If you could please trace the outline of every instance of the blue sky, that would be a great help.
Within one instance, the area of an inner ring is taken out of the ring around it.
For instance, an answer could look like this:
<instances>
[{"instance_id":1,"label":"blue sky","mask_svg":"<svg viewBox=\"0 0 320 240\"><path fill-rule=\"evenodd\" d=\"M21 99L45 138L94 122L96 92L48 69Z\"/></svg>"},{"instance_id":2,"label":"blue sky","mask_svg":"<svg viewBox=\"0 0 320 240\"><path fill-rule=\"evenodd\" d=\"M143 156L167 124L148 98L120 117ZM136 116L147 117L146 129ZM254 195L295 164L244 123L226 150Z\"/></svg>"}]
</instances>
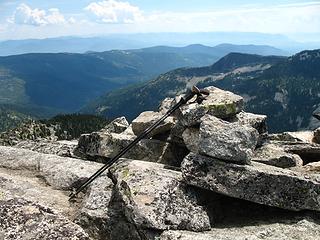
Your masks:
<instances>
[{"instance_id":1,"label":"blue sky","mask_svg":"<svg viewBox=\"0 0 320 240\"><path fill-rule=\"evenodd\" d=\"M37 38L77 35L85 36L96 35L104 35L114 33L159 32L194 32L229 31L252 32L279 33L294 36L311 36L318 37L320 30L320 1L282 0L257 1L247 0L241 1L231 0L227 1L205 0L125 0L56 0L52 1L38 0L0 0L0 39L14 39Z\"/></svg>"}]
</instances>

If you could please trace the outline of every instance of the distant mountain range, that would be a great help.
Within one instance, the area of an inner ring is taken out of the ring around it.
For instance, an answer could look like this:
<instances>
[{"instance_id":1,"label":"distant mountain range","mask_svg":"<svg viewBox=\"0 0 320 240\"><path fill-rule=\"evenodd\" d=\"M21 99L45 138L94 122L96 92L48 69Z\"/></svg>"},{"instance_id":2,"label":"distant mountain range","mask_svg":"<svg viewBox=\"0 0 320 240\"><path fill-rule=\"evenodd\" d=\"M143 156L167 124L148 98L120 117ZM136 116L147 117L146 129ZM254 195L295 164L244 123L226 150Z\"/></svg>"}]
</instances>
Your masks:
<instances>
[{"instance_id":1,"label":"distant mountain range","mask_svg":"<svg viewBox=\"0 0 320 240\"><path fill-rule=\"evenodd\" d=\"M214 46L219 44L226 43L241 45L253 44L256 45L268 45L283 49L291 54L304 49L320 48L320 41L316 42L304 43L297 42L281 34L272 34L248 32L200 32L198 33L148 33L126 34L115 34L101 37L65 37L41 39L10 40L0 42L0 56L14 55L28 53L59 53L63 52L76 53L84 53L88 51L95 51L99 52L113 50L139 49L158 45L175 46L184 46L196 43L210 46Z\"/></svg>"},{"instance_id":2,"label":"distant mountain range","mask_svg":"<svg viewBox=\"0 0 320 240\"><path fill-rule=\"evenodd\" d=\"M132 119L141 112L147 110L155 110L162 99L169 96L173 96L194 84L202 87L213 85L223 89L229 90L242 95L245 99L247 111L258 113L267 114L271 133L272 132L318 127L320 123L311 116L314 111L320 111L320 50L315 50L311 51L304 51L290 57L268 57L248 54L236 53L229 54L210 66L197 68L180 68L161 75L157 78L151 81L113 91L97 99L86 106L83 110L85 112L92 112L104 115L104 116L113 117L124 115Z\"/></svg>"}]
</instances>

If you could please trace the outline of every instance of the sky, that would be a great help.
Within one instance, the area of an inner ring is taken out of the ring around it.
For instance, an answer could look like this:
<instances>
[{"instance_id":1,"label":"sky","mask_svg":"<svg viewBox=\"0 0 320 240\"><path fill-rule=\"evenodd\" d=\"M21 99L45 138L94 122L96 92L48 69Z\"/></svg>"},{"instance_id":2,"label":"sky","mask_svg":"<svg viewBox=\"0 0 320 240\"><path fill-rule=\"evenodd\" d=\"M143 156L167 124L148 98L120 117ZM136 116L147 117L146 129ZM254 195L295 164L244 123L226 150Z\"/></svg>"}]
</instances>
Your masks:
<instances>
[{"instance_id":1,"label":"sky","mask_svg":"<svg viewBox=\"0 0 320 240\"><path fill-rule=\"evenodd\" d=\"M246 32L257 32L279 34L283 34L302 40L320 41L320 1L282 0L265 0L261 1L245 0L241 1L231 0L151 0L57 0L52 1L40 0L0 0L0 40L15 39L42 38L65 36L100 36L117 33L166 32Z\"/></svg>"}]
</instances>

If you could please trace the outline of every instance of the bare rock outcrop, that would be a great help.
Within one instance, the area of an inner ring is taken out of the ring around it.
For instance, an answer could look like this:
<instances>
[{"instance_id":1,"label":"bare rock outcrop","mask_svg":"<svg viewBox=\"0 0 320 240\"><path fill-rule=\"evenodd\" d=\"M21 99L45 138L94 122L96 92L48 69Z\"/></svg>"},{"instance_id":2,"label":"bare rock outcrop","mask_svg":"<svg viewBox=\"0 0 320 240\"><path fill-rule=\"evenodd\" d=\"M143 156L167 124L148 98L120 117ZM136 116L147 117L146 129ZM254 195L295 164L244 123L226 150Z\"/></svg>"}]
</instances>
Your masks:
<instances>
[{"instance_id":1,"label":"bare rock outcrop","mask_svg":"<svg viewBox=\"0 0 320 240\"><path fill-rule=\"evenodd\" d=\"M185 159L182 165L182 171L185 181L192 185L211 190L229 196L255 202L261 204L297 211L306 209L320 211L320 175L311 175L306 176L290 170L283 169L268 165L254 162L250 165L239 165L221 161L217 159L202 156L191 153Z\"/></svg>"},{"instance_id":2,"label":"bare rock outcrop","mask_svg":"<svg viewBox=\"0 0 320 240\"><path fill-rule=\"evenodd\" d=\"M210 221L205 209L197 204L197 197L194 192L188 190L185 185L181 182L182 178L181 173L170 169L166 169L164 165L155 163L136 161L123 161L115 166L111 171L111 177L116 184L116 190L120 195L126 215L132 223L143 229L148 228L161 230L170 229L175 229L199 231L210 230Z\"/></svg>"},{"instance_id":3,"label":"bare rock outcrop","mask_svg":"<svg viewBox=\"0 0 320 240\"><path fill-rule=\"evenodd\" d=\"M0 210L0 235L1 239L29 239L40 240L44 239L51 240L61 239L70 240L90 240L89 235L80 227L60 214L55 213L54 210L34 202L15 198L17 199L11 199L6 201L0 200L1 207Z\"/></svg>"},{"instance_id":4,"label":"bare rock outcrop","mask_svg":"<svg viewBox=\"0 0 320 240\"><path fill-rule=\"evenodd\" d=\"M304 219L300 220L294 220L277 223L265 224L255 224L251 226L229 227L219 228L215 228L210 231L202 233L197 233L185 231L166 231L161 235L160 240L229 240L288 240L286 239L295 240L305 239L312 240L318 240L320 233L319 223L315 222L310 219Z\"/></svg>"},{"instance_id":5,"label":"bare rock outcrop","mask_svg":"<svg viewBox=\"0 0 320 240\"><path fill-rule=\"evenodd\" d=\"M86 190L74 201L68 202L68 194L104 165L100 163L109 160L134 140L136 136L154 123L182 97L164 99L158 112L143 112L130 125L124 117L116 119L99 131L82 135L77 144L70 142L59 142L53 139L20 141L15 147L0 147L0 239L49 239L138 240L241 239L317 239L320 232L320 147L316 140L316 132L308 131L267 135L266 116L243 112L243 97L214 87L208 87L210 94L201 104L191 102L179 109L152 133L141 141L107 171L90 184ZM83 159L72 158L63 156L79 157Z\"/></svg>"}]
</instances>

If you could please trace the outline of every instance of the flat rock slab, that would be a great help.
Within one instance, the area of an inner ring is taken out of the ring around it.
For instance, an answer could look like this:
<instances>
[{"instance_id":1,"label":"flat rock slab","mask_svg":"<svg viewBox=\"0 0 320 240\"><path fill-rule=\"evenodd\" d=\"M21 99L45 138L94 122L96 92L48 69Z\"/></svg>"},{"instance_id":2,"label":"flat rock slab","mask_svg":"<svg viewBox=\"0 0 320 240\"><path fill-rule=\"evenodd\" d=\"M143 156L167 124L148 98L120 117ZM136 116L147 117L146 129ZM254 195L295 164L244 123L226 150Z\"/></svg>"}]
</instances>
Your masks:
<instances>
[{"instance_id":1,"label":"flat rock slab","mask_svg":"<svg viewBox=\"0 0 320 240\"><path fill-rule=\"evenodd\" d=\"M11 170L0 168L0 239L50 239L90 239L81 227L75 224L71 220L77 208L68 202L68 193L54 189L46 184L42 179L32 175L32 172L15 170Z\"/></svg>"},{"instance_id":2,"label":"flat rock slab","mask_svg":"<svg viewBox=\"0 0 320 240\"><path fill-rule=\"evenodd\" d=\"M147 112L142 112L137 118L132 121L132 129L135 135L139 135L161 118L163 115L162 113L150 111L145 111ZM170 131L173 126L175 121L173 117L168 117L148 135L149 137L166 132Z\"/></svg>"},{"instance_id":3,"label":"flat rock slab","mask_svg":"<svg viewBox=\"0 0 320 240\"><path fill-rule=\"evenodd\" d=\"M275 134L270 134L268 138L273 141L293 142L310 143L312 143L314 139L314 132L310 131L300 131L296 132L286 132Z\"/></svg>"},{"instance_id":4,"label":"flat rock slab","mask_svg":"<svg viewBox=\"0 0 320 240\"><path fill-rule=\"evenodd\" d=\"M21 239L44 240L42 239L51 240L90 240L89 236L85 233L83 229L52 209L24 199L18 198L7 200L0 200L0 239L9 240Z\"/></svg>"},{"instance_id":5,"label":"flat rock slab","mask_svg":"<svg viewBox=\"0 0 320 240\"><path fill-rule=\"evenodd\" d=\"M289 240L318 240L320 235L320 225L317 223L309 219L304 219L296 222L270 223L263 223L255 225L249 226L232 227L220 228L213 229L210 231L202 233L198 233L185 231L166 231L161 235L160 240Z\"/></svg>"},{"instance_id":6,"label":"flat rock slab","mask_svg":"<svg viewBox=\"0 0 320 240\"><path fill-rule=\"evenodd\" d=\"M298 154L291 154L284 151L284 149L276 145L271 144L267 144L255 150L252 160L258 162L274 166L284 168L288 168L292 167L301 166L303 165L303 161Z\"/></svg>"},{"instance_id":7,"label":"flat rock slab","mask_svg":"<svg viewBox=\"0 0 320 240\"><path fill-rule=\"evenodd\" d=\"M218 118L227 119L233 117L243 109L244 102L242 97L231 92L222 90L218 88L214 87L208 87L207 90L209 90L210 94L201 104L195 103L188 104L181 107L177 115L182 124L189 127L199 124L201 122L200 118L207 114L218 117Z\"/></svg>"},{"instance_id":8,"label":"flat rock slab","mask_svg":"<svg viewBox=\"0 0 320 240\"><path fill-rule=\"evenodd\" d=\"M182 171L185 181L190 184L232 197L243 199L262 204L290 210L302 210L306 209L320 211L320 176L315 174L303 174L286 169L282 169L264 164L252 162L252 165L240 165L228 163L219 160L191 153L184 159L182 166Z\"/></svg>"},{"instance_id":9,"label":"flat rock slab","mask_svg":"<svg viewBox=\"0 0 320 240\"><path fill-rule=\"evenodd\" d=\"M17 171L0 168L0 200L8 200L16 198L21 198L53 208L66 216L71 216L74 214L75 210L68 201L68 192L66 192L54 189L50 186L49 186L40 178L33 176L32 173L24 171Z\"/></svg>"},{"instance_id":10,"label":"flat rock slab","mask_svg":"<svg viewBox=\"0 0 320 240\"><path fill-rule=\"evenodd\" d=\"M4 147L0 146L0 167L15 170L28 170L33 172L44 179L48 185L60 190L71 190L89 177L99 169L103 165L98 163L87 161L71 158L57 156L55 155L38 153L29 150L12 148L13 147Z\"/></svg>"},{"instance_id":11,"label":"flat rock slab","mask_svg":"<svg viewBox=\"0 0 320 240\"><path fill-rule=\"evenodd\" d=\"M200 130L199 143L199 153L227 161L236 162L242 164L249 164L254 150L257 144L259 135L256 129L250 126L246 125L242 125L238 123L230 123L209 115L205 115L205 116L201 118Z\"/></svg>"},{"instance_id":12,"label":"flat rock slab","mask_svg":"<svg viewBox=\"0 0 320 240\"><path fill-rule=\"evenodd\" d=\"M31 141L33 140L27 140L21 141L14 146L15 148L26 149L34 151L41 153L59 155L57 156L70 157L74 157L73 152L74 150L77 146L78 142L76 141L55 141L43 139L39 140Z\"/></svg>"},{"instance_id":13,"label":"flat rock slab","mask_svg":"<svg viewBox=\"0 0 320 240\"><path fill-rule=\"evenodd\" d=\"M182 177L180 172L175 171L165 168L165 165L155 163L129 160L123 160L111 169L111 176L116 185L116 189L123 203L123 207L125 210L125 214L129 221L135 224L138 228L143 229L148 228L161 230L170 229L177 229L197 231L202 231L210 229L210 221L208 215L202 206L197 205L197 197L195 193L188 189L185 185L181 183Z\"/></svg>"},{"instance_id":14,"label":"flat rock slab","mask_svg":"<svg viewBox=\"0 0 320 240\"><path fill-rule=\"evenodd\" d=\"M286 152L299 155L302 159L304 164L307 164L311 162L315 162L320 161L320 144L313 143L299 142L279 141L271 141L271 143L277 145L285 150Z\"/></svg>"}]
</instances>

